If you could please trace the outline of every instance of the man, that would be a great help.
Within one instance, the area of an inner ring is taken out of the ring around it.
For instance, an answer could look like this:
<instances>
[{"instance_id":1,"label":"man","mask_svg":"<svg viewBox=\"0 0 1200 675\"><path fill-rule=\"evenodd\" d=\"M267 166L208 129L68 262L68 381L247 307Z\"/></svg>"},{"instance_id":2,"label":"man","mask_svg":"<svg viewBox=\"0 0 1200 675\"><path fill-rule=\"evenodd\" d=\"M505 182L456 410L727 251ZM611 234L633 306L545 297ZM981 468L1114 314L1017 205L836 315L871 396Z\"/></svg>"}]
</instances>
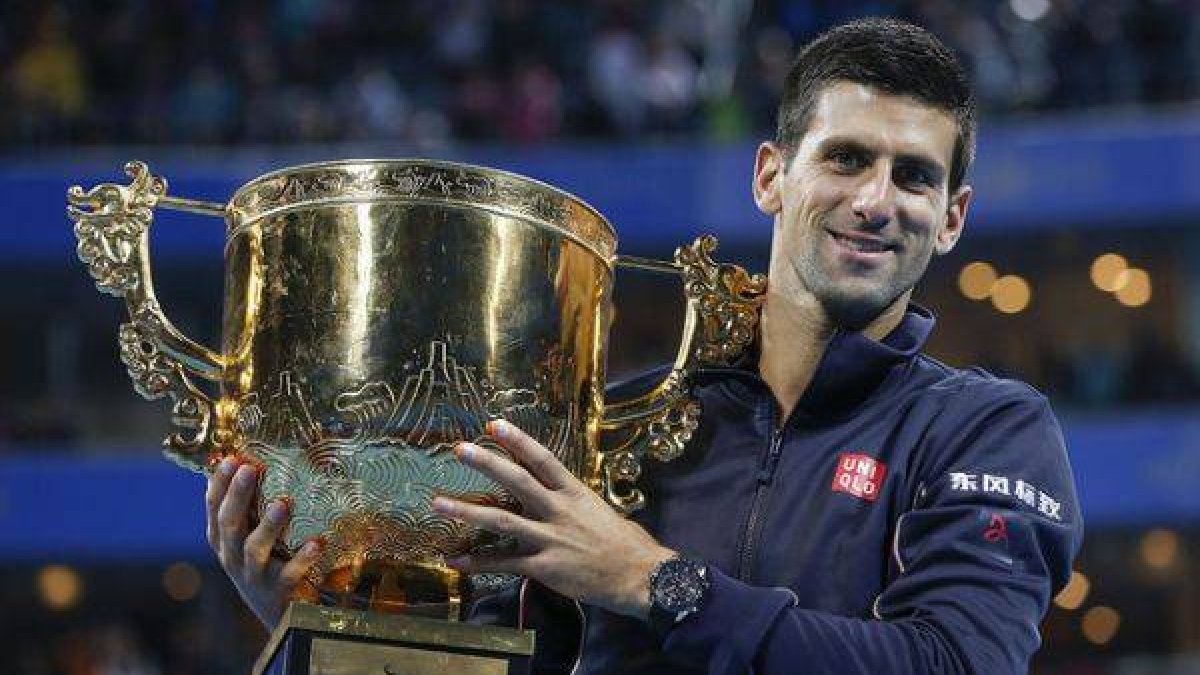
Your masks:
<instances>
[{"instance_id":1,"label":"man","mask_svg":"<svg viewBox=\"0 0 1200 675\"><path fill-rule=\"evenodd\" d=\"M586 607L580 672L847 673L1023 673L1039 644L1038 625L1054 593L1066 582L1083 530L1061 433L1044 397L1024 384L945 366L919 353L934 318L909 299L933 255L949 252L962 233L972 191L963 181L974 147L974 105L961 66L941 43L921 28L889 20L865 20L834 28L804 48L787 79L776 141L760 144L752 189L757 206L774 220L769 279L756 355L740 367L704 371L694 384L704 410L702 425L681 460L649 467L643 483L651 503L634 521L624 520L562 467L549 452L508 423L496 422L491 431L516 461L464 444L458 457L506 486L525 506L522 515L438 497L434 509L515 539L519 547L504 556L450 561L463 571L501 571L524 575ZM254 482L253 470L226 462L209 484L209 539L244 597L268 625L278 618L285 597L314 558L308 550L285 564L268 557L287 515L280 505L248 536L244 528Z\"/></svg>"}]
</instances>

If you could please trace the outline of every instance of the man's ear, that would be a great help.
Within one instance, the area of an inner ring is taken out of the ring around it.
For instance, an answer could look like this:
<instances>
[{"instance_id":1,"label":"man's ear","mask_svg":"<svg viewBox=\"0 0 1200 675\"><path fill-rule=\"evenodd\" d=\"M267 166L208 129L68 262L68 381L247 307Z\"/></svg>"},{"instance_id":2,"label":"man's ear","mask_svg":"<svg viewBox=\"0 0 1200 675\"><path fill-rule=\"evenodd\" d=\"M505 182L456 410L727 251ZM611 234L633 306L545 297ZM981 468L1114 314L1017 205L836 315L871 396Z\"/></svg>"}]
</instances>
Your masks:
<instances>
[{"instance_id":1,"label":"man's ear","mask_svg":"<svg viewBox=\"0 0 1200 675\"><path fill-rule=\"evenodd\" d=\"M934 250L939 256L951 251L962 234L966 219L973 191L970 185L962 185L951 197L948 203L945 224L938 233L935 241Z\"/></svg>"},{"instance_id":2,"label":"man's ear","mask_svg":"<svg viewBox=\"0 0 1200 675\"><path fill-rule=\"evenodd\" d=\"M782 179L785 161L784 151L770 141L761 143L758 147L756 155L752 186L754 200L759 210L767 215L772 216L778 213L782 208L782 202L777 182Z\"/></svg>"}]
</instances>

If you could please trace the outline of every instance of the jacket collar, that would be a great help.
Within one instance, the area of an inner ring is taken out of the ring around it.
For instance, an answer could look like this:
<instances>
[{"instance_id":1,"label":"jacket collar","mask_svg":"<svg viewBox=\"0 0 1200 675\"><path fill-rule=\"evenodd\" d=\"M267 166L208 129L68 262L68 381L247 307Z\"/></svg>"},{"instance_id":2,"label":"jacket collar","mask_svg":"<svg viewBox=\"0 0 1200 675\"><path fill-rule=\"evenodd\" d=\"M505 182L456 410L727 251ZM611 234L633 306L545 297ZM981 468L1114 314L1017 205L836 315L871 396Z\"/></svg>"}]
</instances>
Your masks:
<instances>
[{"instance_id":1,"label":"jacket collar","mask_svg":"<svg viewBox=\"0 0 1200 675\"><path fill-rule=\"evenodd\" d=\"M812 380L797 405L797 411L808 414L826 416L848 412L866 400L883 382L894 366L907 363L921 351L935 323L935 317L930 310L911 302L898 326L880 341L876 341L858 332L837 331L826 348ZM765 384L757 374L758 345L735 367L706 369L700 372L699 384L717 378L727 380L738 395L751 394L746 388L754 381L765 390ZM719 378L734 373L740 376L733 378Z\"/></svg>"}]
</instances>

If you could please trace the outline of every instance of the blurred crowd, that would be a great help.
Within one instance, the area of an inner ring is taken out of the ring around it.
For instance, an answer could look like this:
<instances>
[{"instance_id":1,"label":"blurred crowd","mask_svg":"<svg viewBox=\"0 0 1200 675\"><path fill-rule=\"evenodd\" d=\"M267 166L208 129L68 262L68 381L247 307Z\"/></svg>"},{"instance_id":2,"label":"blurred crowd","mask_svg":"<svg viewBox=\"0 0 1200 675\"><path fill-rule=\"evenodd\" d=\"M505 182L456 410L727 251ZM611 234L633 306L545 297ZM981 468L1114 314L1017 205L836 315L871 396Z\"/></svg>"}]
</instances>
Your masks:
<instances>
[{"instance_id":1,"label":"blurred crowd","mask_svg":"<svg viewBox=\"0 0 1200 675\"><path fill-rule=\"evenodd\" d=\"M814 0L807 2L779 0L411 0L403 3L380 0L130 0L11 0L0 7L0 82L6 103L0 110L0 144L10 148L87 143L262 143L392 141L426 147L460 141L538 142L556 139L677 136L728 140L770 131L781 80L796 46L835 22L865 14L887 14L915 20L943 36L969 63L982 105L994 115L1088 106L1157 105L1196 99L1200 90L1200 13L1192 0Z\"/></svg>"}]
</instances>

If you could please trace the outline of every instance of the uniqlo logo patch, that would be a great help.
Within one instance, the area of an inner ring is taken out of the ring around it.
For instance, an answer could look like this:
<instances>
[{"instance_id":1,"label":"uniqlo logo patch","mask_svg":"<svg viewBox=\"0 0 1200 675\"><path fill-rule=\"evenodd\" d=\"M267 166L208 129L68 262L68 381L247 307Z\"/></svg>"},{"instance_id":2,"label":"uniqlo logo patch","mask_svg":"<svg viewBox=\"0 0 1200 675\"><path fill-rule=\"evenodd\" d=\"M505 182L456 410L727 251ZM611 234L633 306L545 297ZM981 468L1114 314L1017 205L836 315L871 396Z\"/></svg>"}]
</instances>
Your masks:
<instances>
[{"instance_id":1,"label":"uniqlo logo patch","mask_svg":"<svg viewBox=\"0 0 1200 675\"><path fill-rule=\"evenodd\" d=\"M886 474L886 465L871 456L859 453L842 453L839 457L832 485L833 492L843 492L871 502L876 501Z\"/></svg>"}]
</instances>

